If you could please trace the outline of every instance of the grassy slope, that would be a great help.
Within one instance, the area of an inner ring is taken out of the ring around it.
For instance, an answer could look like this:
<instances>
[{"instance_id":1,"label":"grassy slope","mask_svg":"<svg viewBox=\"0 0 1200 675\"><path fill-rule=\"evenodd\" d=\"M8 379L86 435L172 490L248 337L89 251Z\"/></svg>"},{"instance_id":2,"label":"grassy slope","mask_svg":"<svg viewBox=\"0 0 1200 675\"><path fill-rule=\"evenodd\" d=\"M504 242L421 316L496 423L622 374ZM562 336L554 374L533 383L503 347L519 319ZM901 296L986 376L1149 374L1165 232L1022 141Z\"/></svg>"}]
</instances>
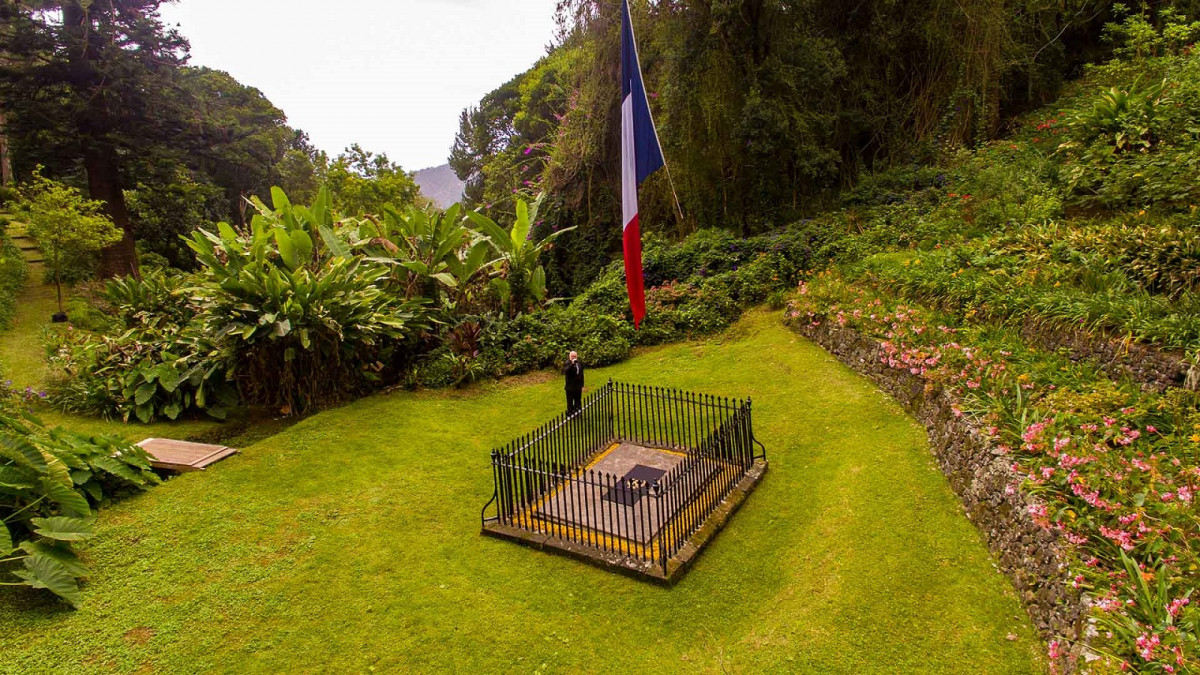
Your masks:
<instances>
[{"instance_id":1,"label":"grassy slope","mask_svg":"<svg viewBox=\"0 0 1200 675\"><path fill-rule=\"evenodd\" d=\"M779 325L777 315L754 312L721 338L645 352L627 363L590 374L593 385L608 376L755 398L756 433L767 446L772 466L763 484L677 587L666 590L545 553L478 536L479 510L492 491L486 456L491 447L547 418L562 405L560 382L538 378L491 383L468 391L384 394L315 416L202 474L190 474L107 510L101 518L98 537L83 548L96 571L85 588L84 608L74 613L22 590L0 592L0 652L17 672L156 669L164 671L469 670L617 670L633 665L649 671L720 670L1026 672L1042 670L1041 649L1021 609L928 453L923 431L871 385Z\"/></svg>"}]
</instances>

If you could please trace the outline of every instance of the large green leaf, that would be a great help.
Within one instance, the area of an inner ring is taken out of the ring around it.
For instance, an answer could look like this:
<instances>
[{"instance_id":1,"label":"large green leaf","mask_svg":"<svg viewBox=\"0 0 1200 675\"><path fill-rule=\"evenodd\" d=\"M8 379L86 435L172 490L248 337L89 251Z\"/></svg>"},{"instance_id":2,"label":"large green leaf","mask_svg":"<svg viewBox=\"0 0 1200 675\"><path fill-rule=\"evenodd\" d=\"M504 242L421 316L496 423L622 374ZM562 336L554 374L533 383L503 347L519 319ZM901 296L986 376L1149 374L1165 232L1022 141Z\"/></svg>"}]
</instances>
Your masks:
<instances>
[{"instance_id":1,"label":"large green leaf","mask_svg":"<svg viewBox=\"0 0 1200 675\"><path fill-rule=\"evenodd\" d=\"M182 412L183 410L182 406L177 402L173 402L163 407L161 411L169 420L176 420Z\"/></svg>"},{"instance_id":2,"label":"large green leaf","mask_svg":"<svg viewBox=\"0 0 1200 675\"><path fill-rule=\"evenodd\" d=\"M332 225L331 202L331 195L327 186L322 186L311 208L315 223L319 226L323 226L327 227Z\"/></svg>"},{"instance_id":3,"label":"large green leaf","mask_svg":"<svg viewBox=\"0 0 1200 675\"><path fill-rule=\"evenodd\" d=\"M291 232L290 236L297 255L299 265L303 265L307 263L311 260L313 248L313 241L309 234L301 230Z\"/></svg>"},{"instance_id":4,"label":"large green leaf","mask_svg":"<svg viewBox=\"0 0 1200 675\"><path fill-rule=\"evenodd\" d=\"M30 472L32 470L27 468L23 469L13 465L0 465L0 488L6 488L18 490L23 490L30 489L36 486L36 480Z\"/></svg>"},{"instance_id":5,"label":"large green leaf","mask_svg":"<svg viewBox=\"0 0 1200 675\"><path fill-rule=\"evenodd\" d=\"M231 241L237 239L237 232L227 223L222 221L217 224L219 234L222 241Z\"/></svg>"},{"instance_id":6,"label":"large green leaf","mask_svg":"<svg viewBox=\"0 0 1200 675\"><path fill-rule=\"evenodd\" d=\"M140 406L147 404L153 397L157 390L157 385L150 383L145 383L137 388L134 399L135 405Z\"/></svg>"},{"instance_id":7,"label":"large green leaf","mask_svg":"<svg viewBox=\"0 0 1200 675\"><path fill-rule=\"evenodd\" d=\"M46 589L62 598L74 607L78 608L81 600L78 584L75 576L59 561L52 557L39 553L34 553L24 559L25 569L21 570L15 570L14 574L23 579L25 584L34 588Z\"/></svg>"},{"instance_id":8,"label":"large green leaf","mask_svg":"<svg viewBox=\"0 0 1200 675\"><path fill-rule=\"evenodd\" d=\"M29 467L42 474L48 469L45 457L40 450L22 437L6 433L0 433L0 457L6 457L18 463Z\"/></svg>"},{"instance_id":9,"label":"large green leaf","mask_svg":"<svg viewBox=\"0 0 1200 675\"><path fill-rule=\"evenodd\" d=\"M322 240L327 248L333 256L342 257L349 255L350 251L349 247L340 239L333 232L330 227L322 224L318 228L318 232Z\"/></svg>"},{"instance_id":10,"label":"large green leaf","mask_svg":"<svg viewBox=\"0 0 1200 675\"><path fill-rule=\"evenodd\" d=\"M516 209L517 216L511 232L512 250L519 254L525 244L532 225L529 214L528 204L523 200L517 200Z\"/></svg>"},{"instance_id":11,"label":"large green leaf","mask_svg":"<svg viewBox=\"0 0 1200 675\"><path fill-rule=\"evenodd\" d=\"M478 230L488 238L497 251L503 254L511 253L512 249L512 242L509 234L494 221L487 217L475 211L468 211L466 216Z\"/></svg>"},{"instance_id":12,"label":"large green leaf","mask_svg":"<svg viewBox=\"0 0 1200 675\"><path fill-rule=\"evenodd\" d=\"M85 497L81 495L72 488L57 482L44 478L41 480L43 491L50 500L59 505L65 514L75 516L91 516L90 507Z\"/></svg>"},{"instance_id":13,"label":"large green leaf","mask_svg":"<svg viewBox=\"0 0 1200 675\"><path fill-rule=\"evenodd\" d=\"M94 520L90 518L80 518L61 516L44 518L34 518L30 520L35 532L44 537L59 541L76 541L88 538L94 535Z\"/></svg>"},{"instance_id":14,"label":"large green leaf","mask_svg":"<svg viewBox=\"0 0 1200 675\"><path fill-rule=\"evenodd\" d=\"M293 241L286 230L282 228L277 228L274 232L274 237L276 241L280 254L282 260L289 270L294 270L298 268L299 264L299 258L297 249Z\"/></svg>"},{"instance_id":15,"label":"large green leaf","mask_svg":"<svg viewBox=\"0 0 1200 675\"><path fill-rule=\"evenodd\" d=\"M462 282L466 283L478 270L484 266L488 249L488 245L486 241L481 241L472 246L463 264Z\"/></svg>"},{"instance_id":16,"label":"large green leaf","mask_svg":"<svg viewBox=\"0 0 1200 675\"><path fill-rule=\"evenodd\" d=\"M114 457L99 457L91 460L92 465L112 475L120 478L135 485L143 485L147 482L146 478L124 462Z\"/></svg>"},{"instance_id":17,"label":"large green leaf","mask_svg":"<svg viewBox=\"0 0 1200 675\"><path fill-rule=\"evenodd\" d=\"M0 558L5 557L15 549L11 535L5 523L0 520Z\"/></svg>"},{"instance_id":18,"label":"large green leaf","mask_svg":"<svg viewBox=\"0 0 1200 675\"><path fill-rule=\"evenodd\" d=\"M284 191L278 187L272 187L270 191L272 199L272 204L275 210L280 211L286 211L291 208L291 204Z\"/></svg>"},{"instance_id":19,"label":"large green leaf","mask_svg":"<svg viewBox=\"0 0 1200 675\"><path fill-rule=\"evenodd\" d=\"M540 301L545 299L546 291L546 280L544 268L539 265L534 271L529 280L529 290L532 296Z\"/></svg>"},{"instance_id":20,"label":"large green leaf","mask_svg":"<svg viewBox=\"0 0 1200 675\"><path fill-rule=\"evenodd\" d=\"M29 539L19 543L19 548L30 555L40 555L52 558L58 562L73 576L79 577L87 574L87 568L78 558L72 549L69 543L40 539Z\"/></svg>"},{"instance_id":21,"label":"large green leaf","mask_svg":"<svg viewBox=\"0 0 1200 675\"><path fill-rule=\"evenodd\" d=\"M166 391L170 393L175 391L181 379L179 371L174 366L169 363L162 363L157 369L159 373L158 377L158 381L161 387Z\"/></svg>"}]
</instances>

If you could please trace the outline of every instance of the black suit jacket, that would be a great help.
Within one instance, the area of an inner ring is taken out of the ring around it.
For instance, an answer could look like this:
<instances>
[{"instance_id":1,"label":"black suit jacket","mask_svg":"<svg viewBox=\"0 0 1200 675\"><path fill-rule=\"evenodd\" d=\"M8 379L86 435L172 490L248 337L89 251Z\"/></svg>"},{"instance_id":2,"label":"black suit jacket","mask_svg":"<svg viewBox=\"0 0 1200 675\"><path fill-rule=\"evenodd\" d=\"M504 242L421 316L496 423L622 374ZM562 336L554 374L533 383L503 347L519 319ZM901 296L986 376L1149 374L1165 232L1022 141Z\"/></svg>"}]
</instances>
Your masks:
<instances>
[{"instance_id":1,"label":"black suit jacket","mask_svg":"<svg viewBox=\"0 0 1200 675\"><path fill-rule=\"evenodd\" d=\"M584 387L584 367L580 359L573 362L568 362L563 372L565 376L565 390L570 391L581 391Z\"/></svg>"}]
</instances>

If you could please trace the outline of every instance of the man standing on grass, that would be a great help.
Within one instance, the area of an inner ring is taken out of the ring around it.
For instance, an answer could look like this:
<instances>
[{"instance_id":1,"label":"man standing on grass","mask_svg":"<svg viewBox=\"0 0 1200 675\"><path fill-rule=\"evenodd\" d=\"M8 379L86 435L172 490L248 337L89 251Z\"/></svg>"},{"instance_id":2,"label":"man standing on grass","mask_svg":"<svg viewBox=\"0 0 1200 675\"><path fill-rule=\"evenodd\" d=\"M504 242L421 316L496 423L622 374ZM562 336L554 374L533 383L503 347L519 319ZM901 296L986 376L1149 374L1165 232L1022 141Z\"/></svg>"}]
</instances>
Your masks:
<instances>
[{"instance_id":1,"label":"man standing on grass","mask_svg":"<svg viewBox=\"0 0 1200 675\"><path fill-rule=\"evenodd\" d=\"M568 415L575 413L581 408L582 393L584 386L584 368L575 351L570 351L569 359L564 371Z\"/></svg>"}]
</instances>

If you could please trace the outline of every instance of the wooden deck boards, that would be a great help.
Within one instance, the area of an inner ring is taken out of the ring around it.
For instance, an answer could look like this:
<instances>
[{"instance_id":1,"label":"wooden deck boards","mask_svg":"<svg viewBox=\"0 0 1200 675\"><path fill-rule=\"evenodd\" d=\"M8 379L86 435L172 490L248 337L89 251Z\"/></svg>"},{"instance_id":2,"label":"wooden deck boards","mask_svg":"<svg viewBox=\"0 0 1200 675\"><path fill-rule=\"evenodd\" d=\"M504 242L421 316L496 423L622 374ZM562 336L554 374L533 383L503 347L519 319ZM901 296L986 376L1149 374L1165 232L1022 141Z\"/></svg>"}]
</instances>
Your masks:
<instances>
[{"instance_id":1,"label":"wooden deck boards","mask_svg":"<svg viewBox=\"0 0 1200 675\"><path fill-rule=\"evenodd\" d=\"M180 472L200 471L216 462L239 452L236 448L166 439L148 438L136 444L145 450L151 458L151 463L154 468Z\"/></svg>"}]
</instances>

